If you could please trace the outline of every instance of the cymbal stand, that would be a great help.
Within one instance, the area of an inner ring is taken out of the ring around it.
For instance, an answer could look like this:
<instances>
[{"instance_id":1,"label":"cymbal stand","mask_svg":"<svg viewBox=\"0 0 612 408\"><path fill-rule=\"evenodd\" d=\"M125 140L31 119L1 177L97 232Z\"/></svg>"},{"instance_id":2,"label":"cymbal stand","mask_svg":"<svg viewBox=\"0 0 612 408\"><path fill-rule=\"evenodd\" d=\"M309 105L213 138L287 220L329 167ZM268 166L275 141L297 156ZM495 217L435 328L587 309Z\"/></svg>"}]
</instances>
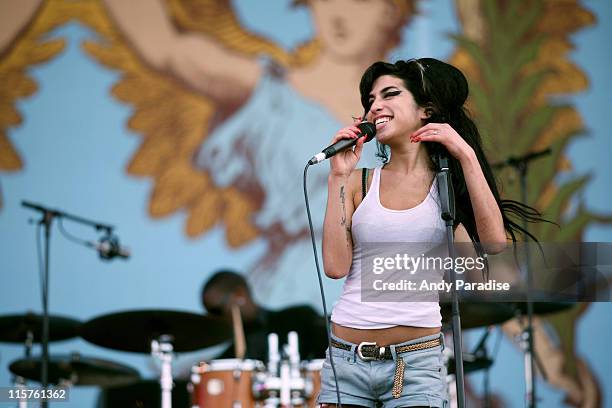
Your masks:
<instances>
[{"instance_id":1,"label":"cymbal stand","mask_svg":"<svg viewBox=\"0 0 612 408\"><path fill-rule=\"evenodd\" d=\"M529 408L536 408L536 393L534 350L533 315L533 304L531 295L533 284L533 278L530 267L530 256L529 245L525 245L525 272L527 284L527 325L524 329L522 336L522 344L524 344L524 366L526 390L526 406ZM545 156L551 153L551 149L547 148L536 152L528 153L521 157L511 157L503 162L495 164L492 168L501 168L506 166L510 166L516 169L519 173L521 198L521 202L527 204L527 174L529 162L541 157ZM523 220L523 226L524 230L528 231L528 224L526 220Z\"/></svg>"},{"instance_id":2,"label":"cymbal stand","mask_svg":"<svg viewBox=\"0 0 612 408\"><path fill-rule=\"evenodd\" d=\"M524 354L525 370L530 369L532 370L530 374L531 378L536 374L530 366L532 359L543 379L546 381L548 377L541 361L534 347L530 351L529 334L529 322L527 325L523 325L525 316L521 314L519 309L516 316L523 326L521 333L517 337L519 345ZM526 383L530 377L525 373ZM531 331L533 334L533 326L531 326Z\"/></svg>"},{"instance_id":3,"label":"cymbal stand","mask_svg":"<svg viewBox=\"0 0 612 408\"><path fill-rule=\"evenodd\" d=\"M486 346L486 341L492 330L492 326L487 326L485 331L479 342L471 353L477 358L481 358L488 359L488 352ZM483 390L484 398L484 408L490 408L491 404L490 403L490 367L485 367L484 378Z\"/></svg>"},{"instance_id":4,"label":"cymbal stand","mask_svg":"<svg viewBox=\"0 0 612 408\"><path fill-rule=\"evenodd\" d=\"M25 390L27 386L25 378L15 375L13 381L14 387L18 390ZM28 404L27 399L22 399L20 398L18 403L17 406L19 408L27 408ZM21 396L21 391L20 394Z\"/></svg>"},{"instance_id":5,"label":"cymbal stand","mask_svg":"<svg viewBox=\"0 0 612 408\"><path fill-rule=\"evenodd\" d=\"M291 373L289 365L286 360L281 363L280 374L280 407L291 407Z\"/></svg>"},{"instance_id":6,"label":"cymbal stand","mask_svg":"<svg viewBox=\"0 0 612 408\"><path fill-rule=\"evenodd\" d=\"M279 406L280 402L280 397L276 391L276 389L281 387L277 383L279 378L281 357L279 352L278 341L278 336L275 332L268 334L268 361L266 367L266 373L261 382L261 390L266 396L264 403L264 408L271 408Z\"/></svg>"},{"instance_id":7,"label":"cymbal stand","mask_svg":"<svg viewBox=\"0 0 612 408\"><path fill-rule=\"evenodd\" d=\"M154 358L158 358L161 362L161 373L160 377L161 393L161 408L172 408L172 397L173 379L172 372L173 350L172 342L174 338L170 335L162 335L151 341L151 353Z\"/></svg>"},{"instance_id":8,"label":"cymbal stand","mask_svg":"<svg viewBox=\"0 0 612 408\"><path fill-rule=\"evenodd\" d=\"M290 332L288 335L288 344L284 346L284 351L287 358L281 360L278 351L278 336L273 333L268 335L268 371L265 376L256 387L262 395L266 396L264 403L264 408L304 406L307 394L312 392L312 385L302 375L300 371L300 359L298 343L298 336L296 332Z\"/></svg>"},{"instance_id":9,"label":"cymbal stand","mask_svg":"<svg viewBox=\"0 0 612 408\"><path fill-rule=\"evenodd\" d=\"M306 386L306 381L302 376L300 370L300 359L298 334L294 331L288 332L288 343L285 347L285 353L288 359L288 362L286 370L288 375L287 385L285 387L289 395L289 402L290 406L302 406L304 403L304 394ZM282 393L281 394L281 402L283 402Z\"/></svg>"},{"instance_id":10,"label":"cymbal stand","mask_svg":"<svg viewBox=\"0 0 612 408\"><path fill-rule=\"evenodd\" d=\"M533 356L535 351L534 346L533 317L533 303L531 297L531 293L533 285L533 279L530 266L530 255L529 246L525 244L525 270L527 281L527 325L524 329L522 336L525 345L524 350L524 364L526 391L526 404L528 408L536 408L536 397L535 362ZM528 164L526 160L518 161L516 168L519 170L520 177L521 197L522 202L526 204L527 198L527 187L526 183ZM523 228L527 229L527 222L523 221Z\"/></svg>"},{"instance_id":11,"label":"cymbal stand","mask_svg":"<svg viewBox=\"0 0 612 408\"><path fill-rule=\"evenodd\" d=\"M24 357L27 358L31 357L31 351L33 346L34 336L32 330L28 329L26 333L26 337L24 341ZM23 377L14 374L13 379L14 386L18 389L25 389L26 385L26 379ZM18 403L18 408L27 408L28 404L26 399L20 399Z\"/></svg>"}]
</instances>

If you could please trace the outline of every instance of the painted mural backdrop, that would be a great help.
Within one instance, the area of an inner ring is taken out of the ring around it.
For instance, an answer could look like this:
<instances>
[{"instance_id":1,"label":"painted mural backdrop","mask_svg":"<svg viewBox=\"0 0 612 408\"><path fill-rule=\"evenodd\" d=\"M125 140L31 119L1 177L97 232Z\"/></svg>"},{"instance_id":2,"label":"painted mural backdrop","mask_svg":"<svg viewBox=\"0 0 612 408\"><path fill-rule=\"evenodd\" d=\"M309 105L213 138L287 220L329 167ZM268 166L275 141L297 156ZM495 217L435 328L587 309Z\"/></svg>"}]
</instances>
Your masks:
<instances>
[{"instance_id":1,"label":"painted mural backdrop","mask_svg":"<svg viewBox=\"0 0 612 408\"><path fill-rule=\"evenodd\" d=\"M559 177L573 169L567 147L586 132L584 122L572 99L589 88L589 79L580 63L572 60L572 36L598 24L598 16L579 0L488 1L482 0L435 1L387 0L282 1L287 12L307 11L310 36L291 47L245 26L237 4L228 0L48 0L5 1L0 36L0 181L24 170L27 152L18 151L10 133L31 119L20 114L19 103L37 93L37 83L30 73L32 68L50 62L66 49L66 39L48 36L64 24L77 22L96 34L81 43L83 57L116 74L110 93L115 101L131 108L124 125L138 140L123 166L127 176L147 183L146 211L153 223L180 214L184 236L197 243L219 229L228 254L257 242L263 249L245 267L256 290L280 305L302 300L318 304L318 290L314 281L294 289L300 277L313 275L311 247L303 205L301 173L307 159L324 146L339 127L361 112L357 86L361 73L371 62L395 56L409 58L416 55L396 55L407 43L423 41L405 34L415 19L427 20L429 29L450 33L448 60L462 69L471 81L470 107L480 126L491 163L550 146L553 154L534 163L530 172L528 201L561 226L538 224L531 230L543 241L580 241L587 227L612 221L610 213L590 209L580 198L590 182L591 175ZM574 345L578 322L589 305L582 305L537 322L536 337L548 384L562 393L568 406L603 407L598 378ZM309 190L316 232L320 236L326 192L326 171L324 165L311 171ZM505 198L520 199L519 183L514 169L504 169L498 173ZM446 7L454 21L440 24L427 13L432 5ZM509 322L503 327L509 339L521 330L518 322ZM0 204L17 199L4 187ZM474 405L479 399L477 387L470 391Z\"/></svg>"}]
</instances>

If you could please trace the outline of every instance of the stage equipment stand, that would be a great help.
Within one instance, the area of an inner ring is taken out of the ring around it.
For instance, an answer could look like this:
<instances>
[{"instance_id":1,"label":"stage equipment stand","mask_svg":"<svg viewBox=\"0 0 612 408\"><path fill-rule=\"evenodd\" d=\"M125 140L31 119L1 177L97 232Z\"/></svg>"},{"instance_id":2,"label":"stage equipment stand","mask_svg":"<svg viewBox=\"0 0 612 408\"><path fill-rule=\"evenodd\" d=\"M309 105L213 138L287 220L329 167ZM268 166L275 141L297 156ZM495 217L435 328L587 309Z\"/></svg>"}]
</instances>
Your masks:
<instances>
[{"instance_id":1,"label":"stage equipment stand","mask_svg":"<svg viewBox=\"0 0 612 408\"><path fill-rule=\"evenodd\" d=\"M160 385L161 391L161 408L172 408L172 394L173 384L172 366L174 351L172 343L174 339L172 335L162 335L151 341L151 354L154 358L158 358L161 363Z\"/></svg>"},{"instance_id":2,"label":"stage equipment stand","mask_svg":"<svg viewBox=\"0 0 612 408\"><path fill-rule=\"evenodd\" d=\"M527 326L525 327L521 336L521 347L524 352L524 369L526 389L526 406L529 408L535 408L537 404L535 373L535 355L534 342L533 319L533 302L532 298L533 280L530 265L531 260L529 244L525 243L525 272L527 284ZM528 166L531 161L550 154L552 149L548 148L517 157L511 157L504 161L493 166L494 169L501 168L508 166L515 168L519 174L521 202L527 204L527 180ZM527 220L523 220L523 229L528 232L528 224Z\"/></svg>"},{"instance_id":3,"label":"stage equipment stand","mask_svg":"<svg viewBox=\"0 0 612 408\"><path fill-rule=\"evenodd\" d=\"M49 302L49 287L50 267L49 269L50 253L51 229L52 223L55 218L63 218L83 224L92 226L97 230L104 230L110 235L114 227L112 226L98 223L57 210L48 208L41 205L32 203L27 201L22 201L21 205L26 208L39 212L41 216L38 224L44 228L44 244L42 280L41 282L42 296L43 322L41 342L42 355L41 374L41 385L44 391L48 386L48 376L49 354L48 348L49 342L49 312L48 308ZM42 408L48 408L48 401L44 398L41 403Z\"/></svg>"},{"instance_id":4,"label":"stage equipment stand","mask_svg":"<svg viewBox=\"0 0 612 408\"><path fill-rule=\"evenodd\" d=\"M456 255L454 244L454 232L453 228L455 220L455 200L450 171L447 153L439 153L436 155L437 161L437 170L436 179L439 193L441 208L441 217L444 221L446 226L449 256L454 260ZM453 345L455 361L455 373L457 397L457 403L459 408L465 408L465 387L463 363L462 336L458 296L456 286L456 274L453 260L453 265L448 271L451 284L452 327L453 337Z\"/></svg>"}]
</instances>

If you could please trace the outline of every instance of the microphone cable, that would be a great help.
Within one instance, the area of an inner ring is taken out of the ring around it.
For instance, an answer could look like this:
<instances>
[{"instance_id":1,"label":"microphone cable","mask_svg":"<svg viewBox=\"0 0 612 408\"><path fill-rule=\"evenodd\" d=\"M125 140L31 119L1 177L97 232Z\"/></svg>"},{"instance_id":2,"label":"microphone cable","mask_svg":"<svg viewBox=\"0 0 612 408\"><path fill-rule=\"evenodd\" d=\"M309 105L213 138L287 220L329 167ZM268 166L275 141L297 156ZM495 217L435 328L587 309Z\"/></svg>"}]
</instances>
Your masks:
<instances>
[{"instance_id":1,"label":"microphone cable","mask_svg":"<svg viewBox=\"0 0 612 408\"><path fill-rule=\"evenodd\" d=\"M331 339L331 332L330 321L328 318L326 302L321 271L319 263L318 255L311 214L308 197L307 184L307 176L308 168L312 165L307 162L303 175L303 188L306 208L313 251L315 264L318 278L325 321L326 332L328 343L328 353L336 387L337 405L338 408L342 408L337 376L333 357Z\"/></svg>"},{"instance_id":2,"label":"microphone cable","mask_svg":"<svg viewBox=\"0 0 612 408\"><path fill-rule=\"evenodd\" d=\"M84 239L77 237L66 230L63 224L63 217L59 217L57 218L58 222L58 228L62 235L68 240L80 245L88 247L88 241Z\"/></svg>"}]
</instances>

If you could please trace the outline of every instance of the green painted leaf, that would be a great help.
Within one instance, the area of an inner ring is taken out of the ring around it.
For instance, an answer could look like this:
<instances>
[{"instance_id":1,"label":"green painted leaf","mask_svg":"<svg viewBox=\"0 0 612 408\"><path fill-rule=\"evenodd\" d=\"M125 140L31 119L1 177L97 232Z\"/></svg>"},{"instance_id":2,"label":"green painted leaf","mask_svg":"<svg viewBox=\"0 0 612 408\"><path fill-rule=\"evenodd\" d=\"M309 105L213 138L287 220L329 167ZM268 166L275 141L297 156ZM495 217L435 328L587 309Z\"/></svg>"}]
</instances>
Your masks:
<instances>
[{"instance_id":1,"label":"green painted leaf","mask_svg":"<svg viewBox=\"0 0 612 408\"><path fill-rule=\"evenodd\" d=\"M562 220L562 212L567 206L570 200L574 194L582 189L590 179L590 175L580 177L561 186L560 187L555 198L543 212L545 218L556 220ZM542 232L544 236L550 237L551 233L550 229L554 227L549 224L543 227Z\"/></svg>"},{"instance_id":2,"label":"green painted leaf","mask_svg":"<svg viewBox=\"0 0 612 408\"><path fill-rule=\"evenodd\" d=\"M563 224L561 229L557 235L556 241L561 242L565 242L580 241L584 229L595 217L585 211L581 210L570 220Z\"/></svg>"},{"instance_id":3,"label":"green painted leaf","mask_svg":"<svg viewBox=\"0 0 612 408\"><path fill-rule=\"evenodd\" d=\"M552 117L563 107L546 105L535 109L533 113L524 119L524 124L517 129L519 139L516 145L513 153L524 152L528 150L535 141L546 125L549 125Z\"/></svg>"},{"instance_id":4,"label":"green painted leaf","mask_svg":"<svg viewBox=\"0 0 612 408\"><path fill-rule=\"evenodd\" d=\"M557 141L550 146L552 151L551 155L533 162L530 171L530 176L529 180L530 192L528 196L528 202L533 203L538 200L541 193L548 184L552 182L557 173L556 167L563 155L568 143L580 135L584 134L582 129L570 130L559 136Z\"/></svg>"},{"instance_id":5,"label":"green painted leaf","mask_svg":"<svg viewBox=\"0 0 612 408\"><path fill-rule=\"evenodd\" d=\"M514 42L518 42L524 36L537 24L543 13L543 7L542 2L538 1L536 2L530 2L530 7L526 8L525 12L513 19L514 24L512 26L512 30L508 32Z\"/></svg>"},{"instance_id":6,"label":"green painted leaf","mask_svg":"<svg viewBox=\"0 0 612 408\"><path fill-rule=\"evenodd\" d=\"M513 71L519 72L527 64L535 60L542 44L543 40L543 36L539 36L535 38L528 43L520 47L516 52L513 59L507 62Z\"/></svg>"},{"instance_id":7,"label":"green painted leaf","mask_svg":"<svg viewBox=\"0 0 612 408\"><path fill-rule=\"evenodd\" d=\"M456 41L459 47L464 49L477 63L482 74L484 79L486 77L492 77L490 72L491 68L488 63L482 48L475 42L471 40L464 36L456 35L450 35L450 39L451 38Z\"/></svg>"},{"instance_id":8,"label":"green painted leaf","mask_svg":"<svg viewBox=\"0 0 612 408\"><path fill-rule=\"evenodd\" d=\"M506 112L511 123L515 123L517 122L522 111L528 104L538 87L549 73L548 71L540 71L540 72L530 75L522 80L514 90L512 97L508 101Z\"/></svg>"}]
</instances>

